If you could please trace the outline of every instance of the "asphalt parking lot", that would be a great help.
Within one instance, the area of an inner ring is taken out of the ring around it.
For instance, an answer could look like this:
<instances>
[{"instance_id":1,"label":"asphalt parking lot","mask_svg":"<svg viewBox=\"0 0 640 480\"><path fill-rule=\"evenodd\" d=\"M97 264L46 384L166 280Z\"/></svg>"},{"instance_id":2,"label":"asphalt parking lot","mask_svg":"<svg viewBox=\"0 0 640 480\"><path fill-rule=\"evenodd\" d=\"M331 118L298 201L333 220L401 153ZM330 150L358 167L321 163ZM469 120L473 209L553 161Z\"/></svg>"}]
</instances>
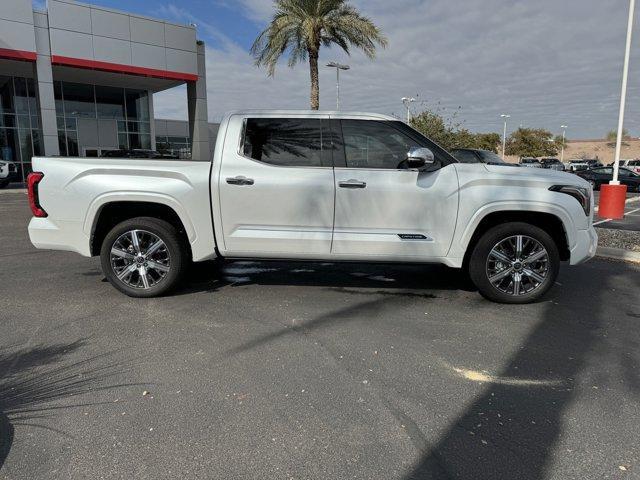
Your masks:
<instances>
[{"instance_id":1,"label":"asphalt parking lot","mask_svg":"<svg viewBox=\"0 0 640 480\"><path fill-rule=\"evenodd\" d=\"M522 306L495 305L484 300L455 271L435 266L391 266L239 262L222 266L212 263L193 269L188 286L171 297L138 301L121 295L104 281L98 261L63 252L36 251L28 241L26 230L29 215L24 193L12 192L0 197L0 479L134 478L317 479L566 479L639 478L640 470L640 266L599 260L562 270L556 286L543 302Z\"/></svg>"},{"instance_id":2,"label":"asphalt parking lot","mask_svg":"<svg viewBox=\"0 0 640 480\"><path fill-rule=\"evenodd\" d=\"M601 228L632 231L640 231L640 194L634 193L627 193L627 201L625 209L625 217L620 220L614 220L597 217L594 223L595 225ZM598 204L600 192L595 192L595 196L596 208Z\"/></svg>"}]
</instances>

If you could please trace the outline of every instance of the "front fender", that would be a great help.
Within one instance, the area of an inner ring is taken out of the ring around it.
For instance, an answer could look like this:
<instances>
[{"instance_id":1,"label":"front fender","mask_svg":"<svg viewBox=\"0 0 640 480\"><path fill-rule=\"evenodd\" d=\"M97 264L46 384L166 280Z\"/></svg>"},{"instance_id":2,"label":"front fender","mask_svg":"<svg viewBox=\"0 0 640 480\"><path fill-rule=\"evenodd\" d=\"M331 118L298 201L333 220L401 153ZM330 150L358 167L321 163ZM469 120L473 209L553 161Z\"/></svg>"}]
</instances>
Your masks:
<instances>
[{"instance_id":1,"label":"front fender","mask_svg":"<svg viewBox=\"0 0 640 480\"><path fill-rule=\"evenodd\" d=\"M511 211L532 212L552 214L560 219L564 227L568 243L570 247L576 243L576 227L570 212L557 204L535 201L497 201L492 203L485 205L477 209L464 229L459 241L464 247L465 252L474 233L484 218L493 213Z\"/></svg>"}]
</instances>

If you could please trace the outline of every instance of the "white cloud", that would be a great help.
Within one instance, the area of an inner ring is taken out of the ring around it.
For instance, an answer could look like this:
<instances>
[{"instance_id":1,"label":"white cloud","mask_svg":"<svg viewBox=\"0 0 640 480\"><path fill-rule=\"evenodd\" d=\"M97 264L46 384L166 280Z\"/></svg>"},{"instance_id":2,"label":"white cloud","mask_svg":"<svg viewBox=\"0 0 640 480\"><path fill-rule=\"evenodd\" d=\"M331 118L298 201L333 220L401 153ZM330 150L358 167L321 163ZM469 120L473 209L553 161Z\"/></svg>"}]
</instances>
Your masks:
<instances>
[{"instance_id":1,"label":"white cloud","mask_svg":"<svg viewBox=\"0 0 640 480\"><path fill-rule=\"evenodd\" d=\"M472 130L500 131L499 113L511 113L511 125L541 126L557 132L561 124L569 124L569 137L599 137L616 124L627 10L624 2L602 2L595 0L539 0L535 2L499 0L407 0L392 2L385 0L356 0L355 4L381 27L389 39L389 45L373 63L357 51L350 57L335 49L323 51L321 61L336 59L350 64L353 68L341 76L342 109L402 114L401 96L412 95L432 105L438 103L452 110L462 105L461 116ZM308 108L309 86L308 65L302 64L292 70L281 64L274 78L268 78L264 70L256 68L248 52L216 29L176 6L168 6L164 13L175 18L198 23L199 34L207 43L209 114L211 120L219 120L225 111L243 108ZM635 134L640 134L640 61L640 49L633 54L628 98L627 127ZM247 20L264 24L269 18L272 6L268 0L240 0L226 5L235 9L240 2ZM156 115L185 115L185 96L166 92L156 98ZM321 68L321 108L332 109L335 101L335 71ZM217 0L219 5L230 0Z\"/></svg>"}]
</instances>

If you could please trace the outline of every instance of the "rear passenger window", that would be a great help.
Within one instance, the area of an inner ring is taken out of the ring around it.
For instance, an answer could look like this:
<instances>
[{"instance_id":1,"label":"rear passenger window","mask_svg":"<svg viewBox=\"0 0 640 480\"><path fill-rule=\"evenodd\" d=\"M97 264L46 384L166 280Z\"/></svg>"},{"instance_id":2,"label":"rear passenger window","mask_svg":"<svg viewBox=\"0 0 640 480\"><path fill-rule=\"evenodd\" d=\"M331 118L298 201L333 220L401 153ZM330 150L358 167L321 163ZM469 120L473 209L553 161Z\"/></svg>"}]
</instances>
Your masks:
<instances>
[{"instance_id":1,"label":"rear passenger window","mask_svg":"<svg viewBox=\"0 0 640 480\"><path fill-rule=\"evenodd\" d=\"M246 121L243 141L241 149L243 155L254 160L273 165L281 166L318 167L322 166L322 135L320 119L262 118L248 118Z\"/></svg>"}]
</instances>

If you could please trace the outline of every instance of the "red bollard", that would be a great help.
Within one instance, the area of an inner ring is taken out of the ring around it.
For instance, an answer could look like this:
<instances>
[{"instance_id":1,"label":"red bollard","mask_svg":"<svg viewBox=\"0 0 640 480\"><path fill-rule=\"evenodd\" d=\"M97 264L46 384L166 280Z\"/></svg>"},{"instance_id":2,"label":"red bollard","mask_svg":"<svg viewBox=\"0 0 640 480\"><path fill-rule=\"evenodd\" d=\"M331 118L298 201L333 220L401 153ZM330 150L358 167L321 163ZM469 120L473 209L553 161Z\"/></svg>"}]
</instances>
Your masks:
<instances>
[{"instance_id":1,"label":"red bollard","mask_svg":"<svg viewBox=\"0 0 640 480\"><path fill-rule=\"evenodd\" d=\"M620 185L602 184L600 192L600 197L598 215L600 218L613 219L622 219L624 215L627 187L626 185Z\"/></svg>"}]
</instances>

